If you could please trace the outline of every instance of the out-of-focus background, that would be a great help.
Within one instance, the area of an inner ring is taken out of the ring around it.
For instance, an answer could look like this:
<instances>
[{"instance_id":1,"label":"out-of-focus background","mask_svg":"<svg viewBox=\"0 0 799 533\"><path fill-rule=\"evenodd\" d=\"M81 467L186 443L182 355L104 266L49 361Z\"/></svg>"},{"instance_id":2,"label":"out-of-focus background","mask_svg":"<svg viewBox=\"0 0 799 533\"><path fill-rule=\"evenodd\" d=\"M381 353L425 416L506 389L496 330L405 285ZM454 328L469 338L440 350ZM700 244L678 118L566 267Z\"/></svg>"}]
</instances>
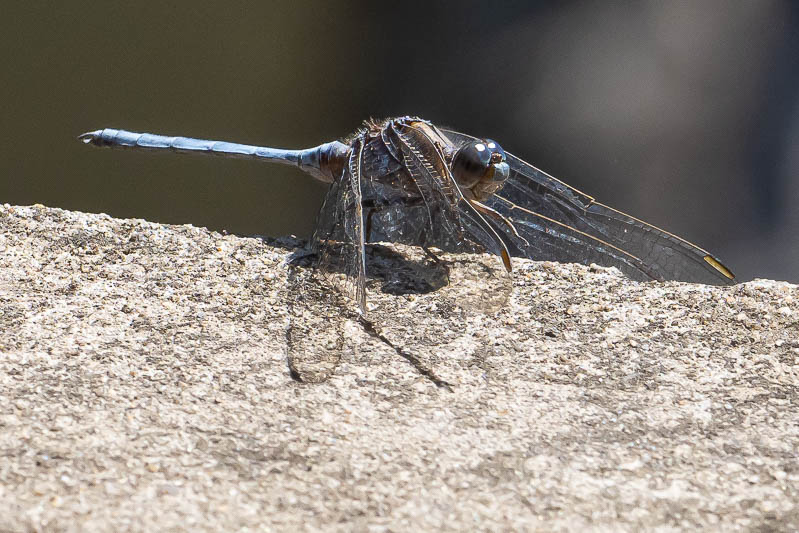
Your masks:
<instances>
[{"instance_id":1,"label":"out-of-focus background","mask_svg":"<svg viewBox=\"0 0 799 533\"><path fill-rule=\"evenodd\" d=\"M2 137L0 160L0 203L44 205L173 223L187 223L240 234L309 235L325 189L294 169L243 161L92 149L74 140L82 131L109 127L299 148L349 135L366 118L414 114L474 135L496 138L504 148L608 204L684 237L716 253L743 281L758 276L799 282L799 2L649 1L628 5L606 2L374 2L217 2L194 0L190 2L24 2L5 4L0 21L0 90Z\"/></svg>"}]
</instances>

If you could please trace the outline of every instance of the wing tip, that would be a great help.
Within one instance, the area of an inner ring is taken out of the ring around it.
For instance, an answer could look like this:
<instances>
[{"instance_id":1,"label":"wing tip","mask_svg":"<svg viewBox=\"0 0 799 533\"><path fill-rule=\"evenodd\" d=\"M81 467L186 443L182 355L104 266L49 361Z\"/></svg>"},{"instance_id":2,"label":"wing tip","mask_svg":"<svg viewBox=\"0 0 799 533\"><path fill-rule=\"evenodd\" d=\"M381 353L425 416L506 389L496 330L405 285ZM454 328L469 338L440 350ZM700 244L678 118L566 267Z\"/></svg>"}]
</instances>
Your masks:
<instances>
[{"instance_id":1,"label":"wing tip","mask_svg":"<svg viewBox=\"0 0 799 533\"><path fill-rule=\"evenodd\" d=\"M718 260L709 254L704 255L704 260L729 280L734 280L735 276L730 269L725 266Z\"/></svg>"},{"instance_id":2,"label":"wing tip","mask_svg":"<svg viewBox=\"0 0 799 533\"><path fill-rule=\"evenodd\" d=\"M512 265L509 253L508 253L507 249L502 249L501 252L501 256L503 264L507 272L512 272Z\"/></svg>"}]
</instances>

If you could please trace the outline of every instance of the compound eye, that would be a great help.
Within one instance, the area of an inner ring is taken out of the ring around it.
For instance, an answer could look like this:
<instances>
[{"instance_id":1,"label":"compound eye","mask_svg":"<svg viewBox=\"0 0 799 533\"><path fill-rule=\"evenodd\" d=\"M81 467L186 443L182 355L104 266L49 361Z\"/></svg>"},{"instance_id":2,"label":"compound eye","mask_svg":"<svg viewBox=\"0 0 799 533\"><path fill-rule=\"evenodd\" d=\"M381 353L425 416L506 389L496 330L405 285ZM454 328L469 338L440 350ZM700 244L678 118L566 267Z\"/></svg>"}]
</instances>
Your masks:
<instances>
[{"instance_id":1,"label":"compound eye","mask_svg":"<svg viewBox=\"0 0 799 533\"><path fill-rule=\"evenodd\" d=\"M482 181L489 181L493 179L496 166L504 163L506 157L504 152L498 144L490 139L482 141L473 141L466 144L457 151L452 161L452 174L460 187L470 189Z\"/></svg>"}]
</instances>

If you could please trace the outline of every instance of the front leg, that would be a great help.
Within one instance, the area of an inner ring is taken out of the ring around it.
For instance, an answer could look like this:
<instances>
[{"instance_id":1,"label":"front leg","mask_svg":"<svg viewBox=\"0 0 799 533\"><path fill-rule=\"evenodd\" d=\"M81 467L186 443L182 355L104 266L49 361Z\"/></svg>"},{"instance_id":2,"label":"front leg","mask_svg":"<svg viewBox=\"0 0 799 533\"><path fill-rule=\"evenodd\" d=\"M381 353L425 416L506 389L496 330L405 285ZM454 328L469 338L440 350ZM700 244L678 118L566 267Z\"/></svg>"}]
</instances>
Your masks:
<instances>
[{"instance_id":1,"label":"front leg","mask_svg":"<svg viewBox=\"0 0 799 533\"><path fill-rule=\"evenodd\" d=\"M508 227L514 235L516 237L525 243L525 245L530 246L529 242L520 235L511 221L500 213L492 208L474 199L471 199L467 201L481 213L491 217Z\"/></svg>"}]
</instances>

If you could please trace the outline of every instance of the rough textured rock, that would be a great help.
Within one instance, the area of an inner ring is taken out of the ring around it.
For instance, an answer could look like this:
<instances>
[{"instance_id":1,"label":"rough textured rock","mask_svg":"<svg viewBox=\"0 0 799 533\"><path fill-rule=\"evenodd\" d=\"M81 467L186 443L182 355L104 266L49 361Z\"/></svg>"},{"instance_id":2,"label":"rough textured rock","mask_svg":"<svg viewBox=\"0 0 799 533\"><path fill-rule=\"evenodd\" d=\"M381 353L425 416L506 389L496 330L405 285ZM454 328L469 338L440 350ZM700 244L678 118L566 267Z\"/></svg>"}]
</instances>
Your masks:
<instances>
[{"instance_id":1,"label":"rough textured rock","mask_svg":"<svg viewBox=\"0 0 799 533\"><path fill-rule=\"evenodd\" d=\"M517 261L512 279L503 279L495 258L447 256L450 284L431 291L411 290L390 276L406 267L387 246L373 249L369 321L361 321L306 269L286 263L297 243L228 236L188 226L171 226L45 208L2 206L0 214L0 530L392 530L640 530L796 530L799 526L799 415L797 409L799 374L799 287L761 280L726 288L674 283L635 284L607 269Z\"/></svg>"}]
</instances>

